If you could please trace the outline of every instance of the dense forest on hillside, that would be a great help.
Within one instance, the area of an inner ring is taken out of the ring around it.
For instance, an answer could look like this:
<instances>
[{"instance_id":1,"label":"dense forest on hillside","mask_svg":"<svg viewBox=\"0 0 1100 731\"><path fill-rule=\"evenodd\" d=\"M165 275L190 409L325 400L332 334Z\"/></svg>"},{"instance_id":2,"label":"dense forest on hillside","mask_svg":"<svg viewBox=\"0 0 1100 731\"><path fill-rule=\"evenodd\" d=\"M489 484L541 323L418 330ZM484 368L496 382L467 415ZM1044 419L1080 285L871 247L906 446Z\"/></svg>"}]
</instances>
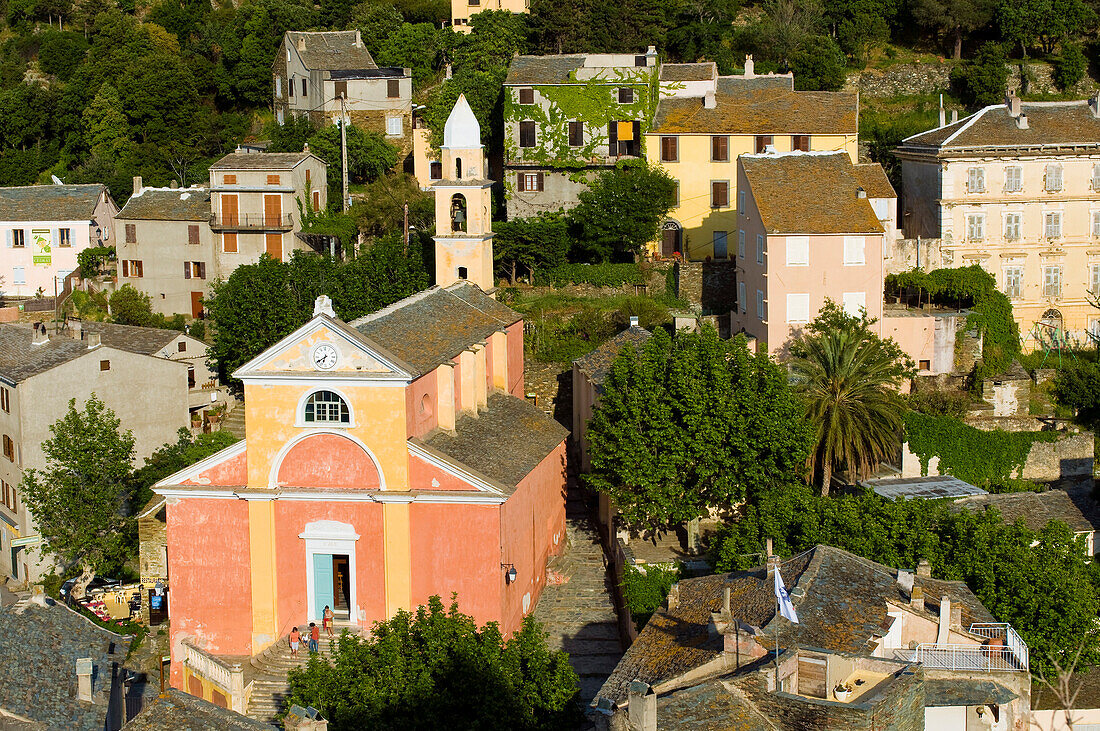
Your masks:
<instances>
[{"instance_id":1,"label":"dense forest on hillside","mask_svg":"<svg viewBox=\"0 0 1100 731\"><path fill-rule=\"evenodd\" d=\"M67 182L106 182L120 202L128 196L132 175L143 175L148 184L163 185L174 179L185 185L205 180L207 165L247 136L271 136L271 65L284 30L357 28L379 64L412 67L418 100L431 127L440 127L457 93L464 90L484 123L498 107L501 81L513 53L637 52L654 43L665 59L676 61L716 60L722 73L734 72L746 53L754 53L758 70L794 70L799 88L839 89L848 71L878 59L921 51L960 57L980 51L993 58L1043 56L1068 69L1064 79L1080 78L1095 49L1082 43L1098 26L1093 0L763 0L746 6L735 0L532 0L529 17L486 11L472 18L473 33L466 37L443 27L450 9L446 0L371 0L358 4L348 0L245 0L240 4L202 0L157 0L151 4L129 0L7 0L0 40L0 186L47 182L52 174ZM442 82L446 65L451 64L455 78ZM484 124L489 139L496 125Z\"/></svg>"}]
</instances>

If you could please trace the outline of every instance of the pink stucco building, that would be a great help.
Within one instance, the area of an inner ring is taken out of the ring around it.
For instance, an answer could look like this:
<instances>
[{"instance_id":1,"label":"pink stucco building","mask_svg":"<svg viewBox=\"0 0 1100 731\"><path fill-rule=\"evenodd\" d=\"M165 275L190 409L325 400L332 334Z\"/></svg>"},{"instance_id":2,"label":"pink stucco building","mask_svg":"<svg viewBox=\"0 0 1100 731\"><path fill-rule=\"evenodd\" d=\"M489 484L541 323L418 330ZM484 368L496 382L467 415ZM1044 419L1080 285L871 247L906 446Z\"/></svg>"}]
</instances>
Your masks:
<instances>
[{"instance_id":1,"label":"pink stucco building","mask_svg":"<svg viewBox=\"0 0 1100 731\"><path fill-rule=\"evenodd\" d=\"M864 308L869 317L882 321L883 307L884 250L888 249L886 231L892 231L896 196L879 165L854 165L845 152L766 153L738 158L738 308L732 315L733 330L755 336L771 354L783 355L789 339L814 319L828 297L854 315Z\"/></svg>"}]
</instances>

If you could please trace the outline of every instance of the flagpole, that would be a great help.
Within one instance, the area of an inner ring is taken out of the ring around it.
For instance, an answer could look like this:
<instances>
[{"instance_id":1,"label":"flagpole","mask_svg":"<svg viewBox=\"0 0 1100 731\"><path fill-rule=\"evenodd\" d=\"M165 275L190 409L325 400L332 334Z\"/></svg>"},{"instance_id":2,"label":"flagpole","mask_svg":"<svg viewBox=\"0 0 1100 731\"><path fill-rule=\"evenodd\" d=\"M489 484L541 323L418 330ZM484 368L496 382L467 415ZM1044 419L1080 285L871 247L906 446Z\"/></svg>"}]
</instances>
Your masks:
<instances>
[{"instance_id":1,"label":"flagpole","mask_svg":"<svg viewBox=\"0 0 1100 731\"><path fill-rule=\"evenodd\" d=\"M776 609L774 621L775 651L775 687L776 691L780 690L778 657L779 651L779 633L778 622L780 614L779 607L779 598L777 594L775 603Z\"/></svg>"}]
</instances>

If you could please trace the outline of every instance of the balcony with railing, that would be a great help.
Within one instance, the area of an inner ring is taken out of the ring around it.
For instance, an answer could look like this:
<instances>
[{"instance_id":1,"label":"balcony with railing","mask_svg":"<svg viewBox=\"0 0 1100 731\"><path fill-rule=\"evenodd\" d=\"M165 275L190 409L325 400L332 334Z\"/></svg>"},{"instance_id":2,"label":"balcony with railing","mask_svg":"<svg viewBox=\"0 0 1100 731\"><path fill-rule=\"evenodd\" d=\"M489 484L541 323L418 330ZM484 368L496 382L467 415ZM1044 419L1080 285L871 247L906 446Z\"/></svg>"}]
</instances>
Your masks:
<instances>
[{"instance_id":1,"label":"balcony with railing","mask_svg":"<svg viewBox=\"0 0 1100 731\"><path fill-rule=\"evenodd\" d=\"M1008 623L981 623L971 625L969 633L986 638L986 642L980 645L921 643L916 648L895 651L895 658L922 664L925 668L970 672L1029 672L1029 651L1027 645Z\"/></svg>"},{"instance_id":2,"label":"balcony with railing","mask_svg":"<svg viewBox=\"0 0 1100 731\"><path fill-rule=\"evenodd\" d=\"M285 231L293 229L293 216L289 214L238 214L222 213L211 216L210 223L211 229L215 231L241 231L245 230L260 231Z\"/></svg>"}]
</instances>

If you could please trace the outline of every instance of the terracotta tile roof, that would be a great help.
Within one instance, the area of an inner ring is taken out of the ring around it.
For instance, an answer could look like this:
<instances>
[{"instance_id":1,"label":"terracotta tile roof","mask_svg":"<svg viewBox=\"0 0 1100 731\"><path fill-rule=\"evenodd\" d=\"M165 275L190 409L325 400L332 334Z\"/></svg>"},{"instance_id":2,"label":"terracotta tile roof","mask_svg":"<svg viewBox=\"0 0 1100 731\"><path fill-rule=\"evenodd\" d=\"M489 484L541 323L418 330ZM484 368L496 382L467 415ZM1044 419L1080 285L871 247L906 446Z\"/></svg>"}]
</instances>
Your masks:
<instances>
[{"instance_id":1,"label":"terracotta tile roof","mask_svg":"<svg viewBox=\"0 0 1100 731\"><path fill-rule=\"evenodd\" d=\"M166 188L146 188L131 197L117 215L117 219L134 220L203 221L207 221L211 216L210 194L209 189L204 186L195 186L187 188L174 189Z\"/></svg>"},{"instance_id":2,"label":"terracotta tile roof","mask_svg":"<svg viewBox=\"0 0 1100 731\"><path fill-rule=\"evenodd\" d=\"M489 395L487 409L479 412L477 418L467 414L458 417L454 434L440 430L428 437L423 443L510 489L514 489L528 474L568 436L568 430L536 407L524 400L511 395L496 392Z\"/></svg>"},{"instance_id":3,"label":"terracotta tile roof","mask_svg":"<svg viewBox=\"0 0 1100 731\"><path fill-rule=\"evenodd\" d=\"M721 608L724 587L730 587L732 615L744 623L759 628L769 636L775 616L775 601L772 584L764 567L752 570L679 581L679 599L674 609L657 610L597 695L618 703L627 698L629 682L636 679L653 685L678 676L718 656L722 649L722 639L709 633L711 614ZM818 648L834 652L869 653L874 637L880 637L887 622L887 598L908 605L908 597L897 584L897 571L834 547L820 545L781 564L781 572L801 622L795 626L785 621L781 628L781 643L787 646ZM915 577L915 584L925 590L927 616L934 621L941 596L947 596L962 608L962 625L994 621L991 615L963 583Z\"/></svg>"},{"instance_id":4,"label":"terracotta tile roof","mask_svg":"<svg viewBox=\"0 0 1100 731\"><path fill-rule=\"evenodd\" d=\"M845 152L831 153L786 153L775 155L741 155L737 162L743 169L765 229L771 234L797 233L802 234L881 234L883 229L868 199L856 196L862 182L856 177L855 168Z\"/></svg>"},{"instance_id":5,"label":"terracotta tile roof","mask_svg":"<svg viewBox=\"0 0 1100 731\"><path fill-rule=\"evenodd\" d=\"M371 55L364 45L355 46L357 31L335 31L313 32L287 31L285 35L286 43L294 47L304 64L310 69L317 70L375 69L376 65ZM304 41L304 50L298 50L298 40Z\"/></svg>"},{"instance_id":6,"label":"terracotta tile roof","mask_svg":"<svg viewBox=\"0 0 1100 731\"><path fill-rule=\"evenodd\" d=\"M462 351L520 320L521 316L472 284L460 283L447 288L432 287L350 323L351 327L411 367L416 375L422 375L457 356Z\"/></svg>"},{"instance_id":7,"label":"terracotta tile roof","mask_svg":"<svg viewBox=\"0 0 1100 731\"><path fill-rule=\"evenodd\" d=\"M912 136L903 141L902 148L931 146L944 150L979 147L998 147L1079 146L1100 147L1100 118L1093 115L1088 100L1063 102L1021 102L1021 112L1027 117L1028 129L1020 129L1004 104L989 106L955 123Z\"/></svg>"},{"instance_id":8,"label":"terracotta tile roof","mask_svg":"<svg viewBox=\"0 0 1100 731\"><path fill-rule=\"evenodd\" d=\"M776 83L756 84L757 79L739 79L735 77L718 77L715 109L705 109L702 98L668 98L660 100L651 131L663 134L762 134L854 135L858 132L857 109L857 94L845 92L814 92L790 90Z\"/></svg>"},{"instance_id":9,"label":"terracotta tile roof","mask_svg":"<svg viewBox=\"0 0 1100 731\"><path fill-rule=\"evenodd\" d=\"M660 81L669 82L703 81L717 78L717 70L716 63L712 61L699 63L670 63L662 64L660 71Z\"/></svg>"},{"instance_id":10,"label":"terracotta tile roof","mask_svg":"<svg viewBox=\"0 0 1100 731\"><path fill-rule=\"evenodd\" d=\"M1072 494L1064 490L1055 489L1039 493L1025 492L990 494L959 499L954 504L954 508L976 511L993 508L997 509L1009 524L1021 519L1029 529L1037 531L1045 527L1048 522L1055 520L1063 522L1076 532L1090 532L1100 528L1100 523L1093 522L1097 512L1096 502L1086 490L1076 490Z\"/></svg>"},{"instance_id":11,"label":"terracotta tile roof","mask_svg":"<svg viewBox=\"0 0 1100 731\"><path fill-rule=\"evenodd\" d=\"M864 163L854 165L854 174L860 186L864 188L869 198L897 198L897 195L884 170L879 163Z\"/></svg>"},{"instance_id":12,"label":"terracotta tile roof","mask_svg":"<svg viewBox=\"0 0 1100 731\"><path fill-rule=\"evenodd\" d=\"M41 185L0 188L0 221L38 221L45 220L68 221L90 221L102 196L107 195L106 188L103 184L88 184L84 185Z\"/></svg>"},{"instance_id":13,"label":"terracotta tile roof","mask_svg":"<svg viewBox=\"0 0 1100 731\"><path fill-rule=\"evenodd\" d=\"M310 152L288 153L247 153L235 152L226 155L210 166L210 169L241 170L290 170L311 156Z\"/></svg>"},{"instance_id":14,"label":"terracotta tile roof","mask_svg":"<svg viewBox=\"0 0 1100 731\"><path fill-rule=\"evenodd\" d=\"M612 364L626 345L631 344L639 351L653 333L639 326L631 326L611 338L589 353L575 360L574 364L578 366L579 370L589 376L590 380L598 386L604 382L609 374Z\"/></svg>"},{"instance_id":15,"label":"terracotta tile roof","mask_svg":"<svg viewBox=\"0 0 1100 731\"><path fill-rule=\"evenodd\" d=\"M166 698L157 698L140 713L122 727L126 731L160 731L164 729L177 729L191 731L216 731L223 729L231 731L257 729L271 730L272 726L261 722L175 689L170 689Z\"/></svg>"}]
</instances>

